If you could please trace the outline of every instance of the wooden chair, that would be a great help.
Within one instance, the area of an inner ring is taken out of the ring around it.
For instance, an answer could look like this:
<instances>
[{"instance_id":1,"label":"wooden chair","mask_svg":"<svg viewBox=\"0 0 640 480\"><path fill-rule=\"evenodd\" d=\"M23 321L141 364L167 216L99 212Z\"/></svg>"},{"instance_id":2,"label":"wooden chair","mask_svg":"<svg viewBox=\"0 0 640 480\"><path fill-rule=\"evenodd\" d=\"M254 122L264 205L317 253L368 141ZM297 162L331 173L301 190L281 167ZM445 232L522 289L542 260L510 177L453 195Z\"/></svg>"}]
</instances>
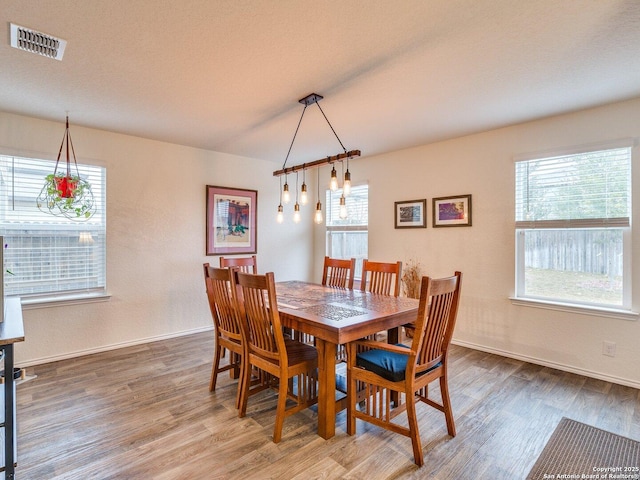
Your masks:
<instances>
[{"instance_id":1,"label":"wooden chair","mask_svg":"<svg viewBox=\"0 0 640 480\"><path fill-rule=\"evenodd\" d=\"M244 350L238 312L234 301L231 283L231 270L211 267L208 263L203 263L207 296L214 324L215 336L215 349L209 387L209 391L215 391L218 373L233 369L232 378L240 378L236 400L236 408L239 408L243 386L242 367L242 361ZM225 353L225 349L229 351L229 364L220 368L220 361Z\"/></svg>"},{"instance_id":2,"label":"wooden chair","mask_svg":"<svg viewBox=\"0 0 640 480\"><path fill-rule=\"evenodd\" d=\"M325 256L324 261L322 285L339 288L344 288L353 289L354 282L355 266L356 261L354 257L349 260L343 259L336 259Z\"/></svg>"},{"instance_id":3,"label":"wooden chair","mask_svg":"<svg viewBox=\"0 0 640 480\"><path fill-rule=\"evenodd\" d=\"M361 283L361 290L383 295L399 297L400 292L400 288L402 268L402 262L392 263L372 262L365 259L363 265Z\"/></svg>"},{"instance_id":4,"label":"wooden chair","mask_svg":"<svg viewBox=\"0 0 640 480\"><path fill-rule=\"evenodd\" d=\"M348 384L347 433L352 436L356 431L356 419L360 419L411 438L415 463L421 467L424 462L415 407L416 399L444 412L448 434L452 436L456 434L448 387L447 372L448 352L456 320L460 296L461 272L456 272L454 276L441 279L422 278L419 309L416 321L416 328L411 347L364 340L348 344L348 361L347 372ZM428 397L428 384L439 379L442 403L438 403ZM356 409L357 391L357 381L366 384L365 406L362 410ZM408 418L408 427L390 421L405 410ZM392 401L392 392L397 392L397 402ZM359 352L361 346L370 349Z\"/></svg>"},{"instance_id":5,"label":"wooden chair","mask_svg":"<svg viewBox=\"0 0 640 480\"><path fill-rule=\"evenodd\" d=\"M246 361L243 365L243 376L248 379L251 367L256 367L278 379L278 399L273 438L274 444L280 441L285 417L316 404L318 400L317 380L318 358L317 350L311 346L284 336L278 312L274 276L272 272L262 275L256 275L237 272L235 276L242 295L242 302L236 300L244 321L243 332L246 348ZM239 417L245 416L249 395L255 391L265 388L267 384L252 390L244 388L240 406ZM286 407L287 399L292 399L297 403L288 409Z\"/></svg>"},{"instance_id":6,"label":"wooden chair","mask_svg":"<svg viewBox=\"0 0 640 480\"><path fill-rule=\"evenodd\" d=\"M366 259L363 262L361 282L361 290L383 295L399 297L400 292L402 262L393 263L373 262ZM337 365L336 370L337 390L347 393L348 387L348 383L345 378L346 376L346 369L344 365ZM345 362L347 358L347 350L345 345L341 345L337 348L336 357L337 363ZM386 338L386 332L380 332L377 334L373 334L366 337L366 339L375 341L380 336ZM360 384L358 384L358 398L362 399L363 391ZM362 346L358 351L366 349Z\"/></svg>"},{"instance_id":7,"label":"wooden chair","mask_svg":"<svg viewBox=\"0 0 640 480\"><path fill-rule=\"evenodd\" d=\"M257 274L257 263L256 256L252 255L251 257L220 257L220 267L225 268L235 266L233 267L238 267L238 270L244 273L250 273Z\"/></svg>"}]
</instances>

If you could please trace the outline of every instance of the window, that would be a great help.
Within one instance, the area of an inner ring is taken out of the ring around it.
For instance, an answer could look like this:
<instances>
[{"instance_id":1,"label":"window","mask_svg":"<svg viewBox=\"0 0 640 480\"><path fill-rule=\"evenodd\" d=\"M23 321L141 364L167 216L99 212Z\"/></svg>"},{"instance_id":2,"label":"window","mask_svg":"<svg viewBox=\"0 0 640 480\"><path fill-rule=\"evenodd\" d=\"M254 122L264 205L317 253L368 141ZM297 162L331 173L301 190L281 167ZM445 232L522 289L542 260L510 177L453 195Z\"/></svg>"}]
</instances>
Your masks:
<instances>
[{"instance_id":1,"label":"window","mask_svg":"<svg viewBox=\"0 0 640 480\"><path fill-rule=\"evenodd\" d=\"M44 213L37 207L36 198L44 184L45 176L53 171L54 165L51 161L13 156L0 155L0 234L4 236L4 255L5 269L12 273L5 275L5 295L20 295L25 301L48 299L53 300L65 298L104 294L106 286L105 272L106 254L105 168L78 164L78 170L81 176L90 182L97 208L96 212L88 221L76 221Z\"/></svg>"},{"instance_id":2,"label":"window","mask_svg":"<svg viewBox=\"0 0 640 480\"><path fill-rule=\"evenodd\" d=\"M362 260L368 257L368 185L352 186L349 196L345 200L347 212L346 218L340 218L340 199L342 195L341 188L335 191L327 190L326 195L327 214L326 223L327 232L326 253L330 257L343 259L356 258L356 269L355 278L360 278L362 270Z\"/></svg>"},{"instance_id":3,"label":"window","mask_svg":"<svg viewBox=\"0 0 640 480\"><path fill-rule=\"evenodd\" d=\"M631 306L630 244L631 186L631 146L617 146L604 149L572 152L562 155L516 161L516 298L529 299L587 306L594 306L629 310Z\"/></svg>"}]
</instances>

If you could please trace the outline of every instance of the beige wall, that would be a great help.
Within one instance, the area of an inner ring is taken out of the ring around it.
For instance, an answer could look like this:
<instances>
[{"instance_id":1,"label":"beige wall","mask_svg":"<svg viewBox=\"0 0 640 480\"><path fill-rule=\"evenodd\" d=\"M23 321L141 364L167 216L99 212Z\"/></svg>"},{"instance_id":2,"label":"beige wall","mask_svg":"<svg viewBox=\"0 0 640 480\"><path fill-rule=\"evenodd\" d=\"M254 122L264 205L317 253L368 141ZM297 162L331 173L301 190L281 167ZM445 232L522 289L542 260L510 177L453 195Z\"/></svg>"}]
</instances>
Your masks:
<instances>
[{"instance_id":1,"label":"beige wall","mask_svg":"<svg viewBox=\"0 0 640 480\"><path fill-rule=\"evenodd\" d=\"M514 292L514 156L519 154L640 136L640 99L630 101L382 155L353 161L350 166L354 181L366 179L369 184L369 259L383 261L419 259L424 275L445 276L458 269L464 273L461 307L454 340L458 343L629 385L640 387L640 322L511 305L509 298ZM435 197L472 193L473 227L432 229L431 199ZM634 150L633 233L634 289L633 308L640 312L640 226L640 152L637 146ZM428 198L428 229L394 230L394 201ZM614 359L602 355L602 340L617 342L617 355ZM323 251L316 251L316 260L322 255Z\"/></svg>"},{"instance_id":2,"label":"beige wall","mask_svg":"<svg viewBox=\"0 0 640 480\"><path fill-rule=\"evenodd\" d=\"M511 305L508 298L514 292L514 156L519 154L640 136L640 99L593 109L373 157L361 157L349 165L354 182L367 181L370 186L370 259L385 261L419 259L426 275L441 276L460 270L465 274L460 315L455 335L455 342L640 388L640 322ZM72 126L71 134L80 160L103 163L108 169L108 289L113 298L106 302L25 311L26 341L15 349L18 362L25 365L211 328L201 277L201 262L218 260L204 255L205 184L234 186L259 190L258 259L261 271L275 271L277 280L300 279L320 280L325 231L313 225L311 218L314 202L306 208L307 223L278 225L274 221L278 189L271 163ZM64 128L63 124L0 113L0 145L16 153L55 156ZM434 197L472 193L473 197L473 227L432 229L430 202ZM393 201L428 198L428 229L394 230L393 226ZM634 148L634 236L637 240L640 211L639 150ZM636 268L632 276L635 287L634 310L640 311L640 269ZM601 355L603 340L617 342L616 358ZM633 244L633 258L640 259L640 241Z\"/></svg>"},{"instance_id":3,"label":"beige wall","mask_svg":"<svg viewBox=\"0 0 640 480\"><path fill-rule=\"evenodd\" d=\"M79 162L98 163L107 166L107 286L112 298L105 302L24 310L26 341L16 345L16 361L23 366L211 328L211 319L204 291L202 262L218 263L218 258L205 256L205 186L209 184L258 190L258 261L261 272L274 271L277 280L308 279L311 273L312 241L309 225L275 224L275 215L278 202L278 183L271 173L279 167L269 162L228 155L75 126L71 124L71 134ZM0 149L15 154L32 155L55 159L64 131L64 124L23 117L0 112ZM306 206L309 216L313 207Z\"/></svg>"}]
</instances>

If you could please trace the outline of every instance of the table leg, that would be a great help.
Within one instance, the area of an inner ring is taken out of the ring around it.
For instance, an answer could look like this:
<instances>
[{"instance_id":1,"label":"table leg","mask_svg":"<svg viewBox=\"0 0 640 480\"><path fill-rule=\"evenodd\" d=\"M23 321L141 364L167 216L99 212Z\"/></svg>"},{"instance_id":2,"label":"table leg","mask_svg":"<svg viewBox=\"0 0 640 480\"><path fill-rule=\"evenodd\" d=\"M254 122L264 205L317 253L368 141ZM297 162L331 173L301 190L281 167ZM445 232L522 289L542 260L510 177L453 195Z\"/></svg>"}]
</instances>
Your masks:
<instances>
[{"instance_id":1,"label":"table leg","mask_svg":"<svg viewBox=\"0 0 640 480\"><path fill-rule=\"evenodd\" d=\"M230 368L229 374L231 379L238 379L240 376L240 371L239 367L235 367L231 369ZM239 361L239 357L236 353L229 351L229 362L232 363L238 363Z\"/></svg>"},{"instance_id":2,"label":"table leg","mask_svg":"<svg viewBox=\"0 0 640 480\"><path fill-rule=\"evenodd\" d=\"M395 327L387 330L387 342L390 344L395 344L399 343L400 339L400 327ZM395 391L391 391L391 401L394 406L398 406L399 394Z\"/></svg>"},{"instance_id":3,"label":"table leg","mask_svg":"<svg viewBox=\"0 0 640 480\"><path fill-rule=\"evenodd\" d=\"M335 400L335 367L336 345L316 337L316 347L318 351L319 377L318 420L318 434L325 439L329 439L335 435L335 415L336 411Z\"/></svg>"},{"instance_id":4,"label":"table leg","mask_svg":"<svg viewBox=\"0 0 640 480\"><path fill-rule=\"evenodd\" d=\"M399 341L400 334L399 333L399 328L401 327L393 327L395 328L388 329L387 332L387 342L390 344L397 344Z\"/></svg>"}]
</instances>

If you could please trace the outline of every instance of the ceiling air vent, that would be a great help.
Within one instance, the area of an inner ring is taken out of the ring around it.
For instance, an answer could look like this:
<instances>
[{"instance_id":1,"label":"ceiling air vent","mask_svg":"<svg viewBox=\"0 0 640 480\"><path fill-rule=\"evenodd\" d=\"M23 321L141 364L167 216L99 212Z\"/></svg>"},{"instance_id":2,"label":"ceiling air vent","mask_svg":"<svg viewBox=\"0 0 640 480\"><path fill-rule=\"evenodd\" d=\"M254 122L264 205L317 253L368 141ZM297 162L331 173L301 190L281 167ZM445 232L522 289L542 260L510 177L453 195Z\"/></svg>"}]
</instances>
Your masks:
<instances>
[{"instance_id":1,"label":"ceiling air vent","mask_svg":"<svg viewBox=\"0 0 640 480\"><path fill-rule=\"evenodd\" d=\"M67 41L37 31L11 23L10 25L11 29L11 46L20 49L58 60L62 60Z\"/></svg>"}]
</instances>

